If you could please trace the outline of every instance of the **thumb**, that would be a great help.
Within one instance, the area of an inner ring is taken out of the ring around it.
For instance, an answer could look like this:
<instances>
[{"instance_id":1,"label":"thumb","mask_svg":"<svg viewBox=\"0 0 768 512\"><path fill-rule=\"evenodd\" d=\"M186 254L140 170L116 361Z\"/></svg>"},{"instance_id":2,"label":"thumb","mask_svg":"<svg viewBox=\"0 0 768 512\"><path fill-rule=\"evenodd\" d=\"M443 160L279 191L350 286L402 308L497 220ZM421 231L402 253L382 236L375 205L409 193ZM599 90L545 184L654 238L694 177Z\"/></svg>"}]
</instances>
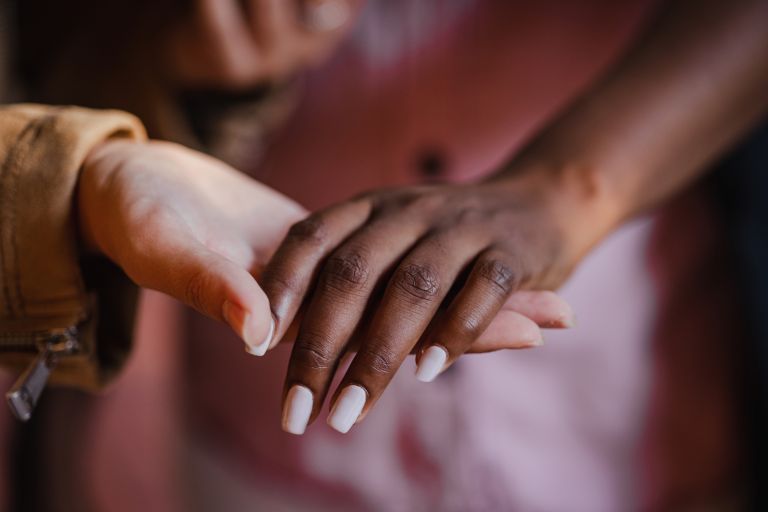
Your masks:
<instances>
[{"instance_id":1,"label":"thumb","mask_svg":"<svg viewBox=\"0 0 768 512\"><path fill-rule=\"evenodd\" d=\"M167 239L166 243L155 247L155 254L150 255L151 265L143 265L145 269L138 283L142 286L160 291L172 296L211 318L228 323L245 342L247 351L255 355L263 355L271 342L275 326L267 297L250 272L198 243L169 244Z\"/></svg>"}]
</instances>

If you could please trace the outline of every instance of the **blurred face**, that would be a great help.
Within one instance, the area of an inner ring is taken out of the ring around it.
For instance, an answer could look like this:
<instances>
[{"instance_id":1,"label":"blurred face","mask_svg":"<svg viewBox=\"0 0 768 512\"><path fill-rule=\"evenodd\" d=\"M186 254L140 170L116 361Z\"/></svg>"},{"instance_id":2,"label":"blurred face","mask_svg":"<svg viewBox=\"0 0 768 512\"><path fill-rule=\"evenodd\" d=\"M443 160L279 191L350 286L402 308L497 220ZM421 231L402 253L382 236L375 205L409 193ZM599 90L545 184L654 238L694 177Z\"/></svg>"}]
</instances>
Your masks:
<instances>
[{"instance_id":1,"label":"blurred face","mask_svg":"<svg viewBox=\"0 0 768 512\"><path fill-rule=\"evenodd\" d=\"M193 9L169 32L168 47L168 68L174 80L185 87L214 87L233 90L249 88L264 82L277 81L305 68L322 62L333 50L353 25L363 0L194 0Z\"/></svg>"}]
</instances>

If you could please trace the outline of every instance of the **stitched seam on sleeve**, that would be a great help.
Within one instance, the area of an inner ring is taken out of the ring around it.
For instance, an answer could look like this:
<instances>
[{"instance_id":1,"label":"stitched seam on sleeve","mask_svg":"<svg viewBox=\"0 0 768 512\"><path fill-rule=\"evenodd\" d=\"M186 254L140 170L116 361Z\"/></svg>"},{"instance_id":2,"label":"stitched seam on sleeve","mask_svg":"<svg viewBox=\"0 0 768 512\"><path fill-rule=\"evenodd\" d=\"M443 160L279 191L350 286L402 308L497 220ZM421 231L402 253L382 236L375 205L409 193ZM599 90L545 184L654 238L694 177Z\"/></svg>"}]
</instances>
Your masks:
<instances>
[{"instance_id":1,"label":"stitched seam on sleeve","mask_svg":"<svg viewBox=\"0 0 768 512\"><path fill-rule=\"evenodd\" d=\"M10 148L0 170L0 184L2 184L4 199L0 209L0 231L4 236L8 233L8 240L0 240L0 261L6 279L3 280L3 292L6 304L7 313L12 319L25 314L25 304L21 289L21 275L19 266L18 235L18 230L15 224L18 217L18 205L16 199L19 175L24 161L31 147L41 134L45 125L53 120L54 116L49 114L32 120L24 127Z\"/></svg>"}]
</instances>

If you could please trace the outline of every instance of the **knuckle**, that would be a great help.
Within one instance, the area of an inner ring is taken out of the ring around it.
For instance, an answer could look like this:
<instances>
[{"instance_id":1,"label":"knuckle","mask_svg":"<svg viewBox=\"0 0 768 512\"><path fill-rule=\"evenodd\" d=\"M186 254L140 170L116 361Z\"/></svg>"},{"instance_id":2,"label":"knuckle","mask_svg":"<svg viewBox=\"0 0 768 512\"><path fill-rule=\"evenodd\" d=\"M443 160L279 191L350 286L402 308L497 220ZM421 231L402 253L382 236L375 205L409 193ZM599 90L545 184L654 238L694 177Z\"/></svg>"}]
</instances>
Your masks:
<instances>
[{"instance_id":1,"label":"knuckle","mask_svg":"<svg viewBox=\"0 0 768 512\"><path fill-rule=\"evenodd\" d=\"M457 315L451 323L449 331L461 333L465 337L473 340L482 335L486 327L485 321L482 315L476 312L469 311Z\"/></svg>"},{"instance_id":2,"label":"knuckle","mask_svg":"<svg viewBox=\"0 0 768 512\"><path fill-rule=\"evenodd\" d=\"M281 268L269 265L262 275L262 287L267 295L272 299L278 296L293 293L298 293L300 290L300 286L296 278L289 271L289 269Z\"/></svg>"},{"instance_id":3,"label":"knuckle","mask_svg":"<svg viewBox=\"0 0 768 512\"><path fill-rule=\"evenodd\" d=\"M333 255L326 263L323 274L323 281L326 286L345 292L353 291L363 286L367 282L369 274L369 268L366 259L360 251L352 251L348 253Z\"/></svg>"},{"instance_id":4,"label":"knuckle","mask_svg":"<svg viewBox=\"0 0 768 512\"><path fill-rule=\"evenodd\" d=\"M518 276L511 265L500 259L496 258L491 258L480 262L478 272L479 276L494 287L501 293L506 295L512 292L518 284Z\"/></svg>"},{"instance_id":5,"label":"knuckle","mask_svg":"<svg viewBox=\"0 0 768 512\"><path fill-rule=\"evenodd\" d=\"M332 368L335 362L336 356L329 341L324 336L304 334L295 343L292 355L292 363L297 364L300 368L314 370L322 370Z\"/></svg>"},{"instance_id":6,"label":"knuckle","mask_svg":"<svg viewBox=\"0 0 768 512\"><path fill-rule=\"evenodd\" d=\"M431 266L424 264L414 264L412 263L399 267L395 273L393 280L394 285L400 290L412 297L421 300L432 300L438 295L440 288L439 278L436 271Z\"/></svg>"},{"instance_id":7,"label":"knuckle","mask_svg":"<svg viewBox=\"0 0 768 512\"><path fill-rule=\"evenodd\" d=\"M398 365L398 358L396 353L392 350L377 344L375 345L365 345L360 348L358 354L359 361L367 372L379 375L385 375L393 373L396 369Z\"/></svg>"},{"instance_id":8,"label":"knuckle","mask_svg":"<svg viewBox=\"0 0 768 512\"><path fill-rule=\"evenodd\" d=\"M317 245L321 245L327 237L327 229L325 224L322 219L316 216L311 216L303 220L292 225L287 236L292 241L304 243L312 243Z\"/></svg>"}]
</instances>

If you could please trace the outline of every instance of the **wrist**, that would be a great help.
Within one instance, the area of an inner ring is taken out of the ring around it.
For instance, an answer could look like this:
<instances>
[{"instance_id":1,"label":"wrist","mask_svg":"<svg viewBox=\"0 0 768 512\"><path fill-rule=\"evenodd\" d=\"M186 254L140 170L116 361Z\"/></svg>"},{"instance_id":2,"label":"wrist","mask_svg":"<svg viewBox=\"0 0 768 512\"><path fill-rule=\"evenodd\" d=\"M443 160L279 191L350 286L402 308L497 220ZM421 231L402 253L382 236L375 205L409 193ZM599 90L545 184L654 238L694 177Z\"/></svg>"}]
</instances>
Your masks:
<instances>
[{"instance_id":1,"label":"wrist","mask_svg":"<svg viewBox=\"0 0 768 512\"><path fill-rule=\"evenodd\" d=\"M521 190L533 197L546 211L562 239L563 246L570 260L579 261L598 243L618 226L624 219L615 195L611 194L602 175L596 167L576 161L558 161L551 158L540 158L529 155L523 155L490 178L489 182L515 190L519 194Z\"/></svg>"},{"instance_id":2,"label":"wrist","mask_svg":"<svg viewBox=\"0 0 768 512\"><path fill-rule=\"evenodd\" d=\"M77 213L76 224L82 249L85 253L100 254L108 254L107 245L104 235L109 232L108 224L111 220L107 209L109 205L105 203L106 192L113 180L111 176L117 171L123 148L127 145L135 145L136 142L119 139L112 139L100 143L91 150L84 160L79 176L76 199L77 203Z\"/></svg>"}]
</instances>

